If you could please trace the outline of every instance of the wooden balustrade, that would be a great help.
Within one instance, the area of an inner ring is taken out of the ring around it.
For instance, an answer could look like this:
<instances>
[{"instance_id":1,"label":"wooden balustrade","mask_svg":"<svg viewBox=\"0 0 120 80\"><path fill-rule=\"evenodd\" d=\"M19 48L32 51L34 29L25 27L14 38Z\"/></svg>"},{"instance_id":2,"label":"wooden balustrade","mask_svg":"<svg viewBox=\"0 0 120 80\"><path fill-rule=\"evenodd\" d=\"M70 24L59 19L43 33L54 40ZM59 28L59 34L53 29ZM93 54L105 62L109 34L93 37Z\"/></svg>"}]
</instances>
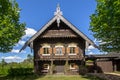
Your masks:
<instances>
[{"instance_id":1,"label":"wooden balustrade","mask_svg":"<svg viewBox=\"0 0 120 80\"><path fill-rule=\"evenodd\" d=\"M40 60L51 60L49 59L58 60L68 60L66 59L71 60L81 60L82 58L83 57L79 54L40 54L39 57L40 55Z\"/></svg>"}]
</instances>

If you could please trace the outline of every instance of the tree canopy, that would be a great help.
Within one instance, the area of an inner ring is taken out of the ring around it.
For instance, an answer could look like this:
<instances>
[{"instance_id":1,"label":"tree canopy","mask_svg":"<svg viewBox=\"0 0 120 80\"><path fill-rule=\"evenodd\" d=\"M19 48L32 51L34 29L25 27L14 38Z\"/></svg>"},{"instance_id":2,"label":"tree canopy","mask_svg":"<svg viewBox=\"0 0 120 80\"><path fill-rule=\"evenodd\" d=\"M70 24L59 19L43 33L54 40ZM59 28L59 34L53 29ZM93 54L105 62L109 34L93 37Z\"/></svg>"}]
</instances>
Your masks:
<instances>
[{"instance_id":1,"label":"tree canopy","mask_svg":"<svg viewBox=\"0 0 120 80\"><path fill-rule=\"evenodd\" d=\"M98 40L101 41L100 46L99 46L102 51L113 52L113 51L118 52L120 52L120 0L96 0L97 4L97 6L95 12L95 13L90 16L91 20L90 25L90 29L93 33L94 37Z\"/></svg>"},{"instance_id":2,"label":"tree canopy","mask_svg":"<svg viewBox=\"0 0 120 80\"><path fill-rule=\"evenodd\" d=\"M0 52L5 52L3 53L11 51L13 48L13 47L25 33L24 30L25 32L25 25L24 23L20 23L19 19L20 17L20 9L17 2L14 0L0 0Z\"/></svg>"}]
</instances>

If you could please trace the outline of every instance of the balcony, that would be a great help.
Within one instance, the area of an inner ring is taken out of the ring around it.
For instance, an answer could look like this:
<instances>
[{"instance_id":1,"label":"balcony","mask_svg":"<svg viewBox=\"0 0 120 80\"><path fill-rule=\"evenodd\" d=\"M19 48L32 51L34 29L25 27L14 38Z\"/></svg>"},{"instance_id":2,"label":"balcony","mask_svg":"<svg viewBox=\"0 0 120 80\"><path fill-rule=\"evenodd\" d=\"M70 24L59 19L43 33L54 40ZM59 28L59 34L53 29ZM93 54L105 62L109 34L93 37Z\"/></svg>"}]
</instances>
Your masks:
<instances>
[{"instance_id":1,"label":"balcony","mask_svg":"<svg viewBox=\"0 0 120 80\"><path fill-rule=\"evenodd\" d=\"M41 61L42 60L52 60L50 59L57 60L81 60L82 59L82 55L78 54L40 54L39 56Z\"/></svg>"}]
</instances>

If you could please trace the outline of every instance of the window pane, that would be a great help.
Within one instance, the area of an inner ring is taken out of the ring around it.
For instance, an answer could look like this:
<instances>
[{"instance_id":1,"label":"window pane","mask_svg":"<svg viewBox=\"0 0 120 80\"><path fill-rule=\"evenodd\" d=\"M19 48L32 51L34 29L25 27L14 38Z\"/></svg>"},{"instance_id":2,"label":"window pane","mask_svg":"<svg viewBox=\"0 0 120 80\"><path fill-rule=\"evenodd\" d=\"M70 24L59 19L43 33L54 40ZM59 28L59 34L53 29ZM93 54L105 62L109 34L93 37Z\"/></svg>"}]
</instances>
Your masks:
<instances>
[{"instance_id":1,"label":"window pane","mask_svg":"<svg viewBox=\"0 0 120 80\"><path fill-rule=\"evenodd\" d=\"M70 47L70 53L75 53L75 47Z\"/></svg>"},{"instance_id":2,"label":"window pane","mask_svg":"<svg viewBox=\"0 0 120 80\"><path fill-rule=\"evenodd\" d=\"M62 54L62 48L61 47L57 47L56 50L56 54Z\"/></svg>"},{"instance_id":3,"label":"window pane","mask_svg":"<svg viewBox=\"0 0 120 80\"><path fill-rule=\"evenodd\" d=\"M44 54L49 54L49 48L44 48Z\"/></svg>"}]
</instances>

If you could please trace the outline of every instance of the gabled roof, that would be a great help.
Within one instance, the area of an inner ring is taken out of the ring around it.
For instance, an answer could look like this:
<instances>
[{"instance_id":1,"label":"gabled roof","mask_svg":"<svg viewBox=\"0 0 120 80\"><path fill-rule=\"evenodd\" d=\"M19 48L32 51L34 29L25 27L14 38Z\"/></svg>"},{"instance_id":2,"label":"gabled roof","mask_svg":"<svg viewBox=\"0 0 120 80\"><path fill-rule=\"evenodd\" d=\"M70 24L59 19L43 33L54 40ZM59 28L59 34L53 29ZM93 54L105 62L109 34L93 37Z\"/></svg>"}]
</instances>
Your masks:
<instances>
[{"instance_id":1,"label":"gabled roof","mask_svg":"<svg viewBox=\"0 0 120 80\"><path fill-rule=\"evenodd\" d=\"M86 55L86 58L90 59L94 59L105 58L109 58L120 59L120 52L110 52L106 54L94 55Z\"/></svg>"},{"instance_id":2,"label":"gabled roof","mask_svg":"<svg viewBox=\"0 0 120 80\"><path fill-rule=\"evenodd\" d=\"M92 40L91 40L84 34L80 31L66 19L62 16L62 12L61 12L59 7L58 7L55 13L55 15L47 24L42 27L42 29L41 29L27 41L24 45L20 51L23 50L28 46L33 47L30 45L32 45L34 40L44 32L50 25L56 21L57 21L59 27L59 25L60 21L64 22L67 26L75 32L85 40L88 44L92 45L97 48L97 47Z\"/></svg>"}]
</instances>

